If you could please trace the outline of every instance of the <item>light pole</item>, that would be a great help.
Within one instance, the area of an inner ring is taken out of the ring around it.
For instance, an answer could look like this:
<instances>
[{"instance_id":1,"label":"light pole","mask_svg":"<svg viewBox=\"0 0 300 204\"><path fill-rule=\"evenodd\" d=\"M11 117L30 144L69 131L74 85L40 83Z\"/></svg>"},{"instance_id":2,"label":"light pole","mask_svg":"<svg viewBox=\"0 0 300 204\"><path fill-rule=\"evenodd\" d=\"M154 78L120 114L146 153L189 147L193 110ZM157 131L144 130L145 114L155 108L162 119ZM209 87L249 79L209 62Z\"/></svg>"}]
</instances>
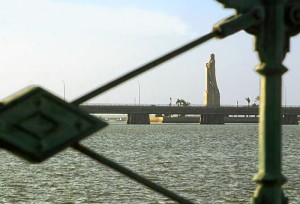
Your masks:
<instances>
[{"instance_id":1,"label":"light pole","mask_svg":"<svg viewBox=\"0 0 300 204\"><path fill-rule=\"evenodd\" d=\"M284 90L285 96L285 108L287 105L287 98L286 85L284 85L285 91Z\"/></svg>"},{"instance_id":2,"label":"light pole","mask_svg":"<svg viewBox=\"0 0 300 204\"><path fill-rule=\"evenodd\" d=\"M139 95L139 106L140 104L140 83L141 82L137 81L138 85L138 89L139 93L138 91Z\"/></svg>"}]
</instances>

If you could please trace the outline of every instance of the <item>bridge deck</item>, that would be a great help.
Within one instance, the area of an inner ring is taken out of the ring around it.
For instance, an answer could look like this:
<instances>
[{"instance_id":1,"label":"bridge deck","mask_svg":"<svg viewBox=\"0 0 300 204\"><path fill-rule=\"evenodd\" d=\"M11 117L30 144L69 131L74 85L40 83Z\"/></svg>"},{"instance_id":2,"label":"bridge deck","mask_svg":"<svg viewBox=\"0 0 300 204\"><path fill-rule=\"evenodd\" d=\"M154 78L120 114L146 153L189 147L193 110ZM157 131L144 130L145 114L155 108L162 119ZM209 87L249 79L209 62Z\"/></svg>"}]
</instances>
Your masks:
<instances>
[{"instance_id":1,"label":"bridge deck","mask_svg":"<svg viewBox=\"0 0 300 204\"><path fill-rule=\"evenodd\" d=\"M193 106L189 106L185 107L181 106L167 106L145 105L138 106L136 105L108 105L91 104L87 105L80 105L81 108L89 113L96 114L128 114L132 113L151 114L187 114L192 115L211 114L234 115L259 115L258 107L241 107L227 106L215 107ZM300 115L300 107L282 107L282 115Z\"/></svg>"}]
</instances>

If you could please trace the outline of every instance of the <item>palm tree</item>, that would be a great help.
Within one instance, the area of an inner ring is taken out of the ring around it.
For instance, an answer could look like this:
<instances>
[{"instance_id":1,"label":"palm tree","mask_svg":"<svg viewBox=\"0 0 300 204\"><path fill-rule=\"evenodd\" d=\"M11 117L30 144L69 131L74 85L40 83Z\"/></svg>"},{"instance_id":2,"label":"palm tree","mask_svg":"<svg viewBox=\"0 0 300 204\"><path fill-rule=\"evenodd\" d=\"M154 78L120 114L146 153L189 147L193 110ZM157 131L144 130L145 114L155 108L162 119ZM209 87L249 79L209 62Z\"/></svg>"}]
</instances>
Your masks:
<instances>
[{"instance_id":1,"label":"palm tree","mask_svg":"<svg viewBox=\"0 0 300 204\"><path fill-rule=\"evenodd\" d=\"M177 99L176 104L178 106L180 106L182 104L182 100L181 99Z\"/></svg>"},{"instance_id":2,"label":"palm tree","mask_svg":"<svg viewBox=\"0 0 300 204\"><path fill-rule=\"evenodd\" d=\"M250 101L251 101L249 97L246 97L245 99L248 103L248 108L250 105Z\"/></svg>"},{"instance_id":3,"label":"palm tree","mask_svg":"<svg viewBox=\"0 0 300 204\"><path fill-rule=\"evenodd\" d=\"M176 105L181 106L189 106L190 104L190 102L186 101L183 99L177 99L176 104Z\"/></svg>"},{"instance_id":4,"label":"palm tree","mask_svg":"<svg viewBox=\"0 0 300 204\"><path fill-rule=\"evenodd\" d=\"M260 100L260 96L257 96L255 99L255 100L259 105Z\"/></svg>"}]
</instances>

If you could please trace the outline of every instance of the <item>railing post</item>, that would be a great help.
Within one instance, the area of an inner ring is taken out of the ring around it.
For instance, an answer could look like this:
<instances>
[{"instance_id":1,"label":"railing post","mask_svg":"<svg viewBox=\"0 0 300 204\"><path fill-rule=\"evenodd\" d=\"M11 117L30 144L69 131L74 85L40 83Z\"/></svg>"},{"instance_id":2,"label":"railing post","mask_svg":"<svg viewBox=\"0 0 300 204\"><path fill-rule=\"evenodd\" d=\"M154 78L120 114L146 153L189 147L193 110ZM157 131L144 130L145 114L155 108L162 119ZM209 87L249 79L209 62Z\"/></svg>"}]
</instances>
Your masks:
<instances>
[{"instance_id":1,"label":"railing post","mask_svg":"<svg viewBox=\"0 0 300 204\"><path fill-rule=\"evenodd\" d=\"M262 74L261 79L261 99L260 109L259 132L259 172L254 178L258 185L256 189L252 203L259 204L268 203L273 204L277 203L280 204L287 203L287 200L284 196L281 186L285 183L286 179L281 172L281 75L283 70L278 67L278 73L274 74L266 73ZM263 65L263 69L268 70L272 68L267 65Z\"/></svg>"},{"instance_id":2,"label":"railing post","mask_svg":"<svg viewBox=\"0 0 300 204\"><path fill-rule=\"evenodd\" d=\"M261 63L257 68L257 72L261 75L261 100L260 105L259 136L259 171L254 179L258 184L252 200L252 204L285 204L288 202L284 195L283 191L281 187L286 181L286 178L282 175L281 170L281 110L282 74L287 70L282 64L283 60L288 49L288 37L285 28L284 16L285 14L285 6L286 0L270 0L264 2L265 18L264 22L260 27L258 32L256 35L256 50L258 51Z\"/></svg>"}]
</instances>

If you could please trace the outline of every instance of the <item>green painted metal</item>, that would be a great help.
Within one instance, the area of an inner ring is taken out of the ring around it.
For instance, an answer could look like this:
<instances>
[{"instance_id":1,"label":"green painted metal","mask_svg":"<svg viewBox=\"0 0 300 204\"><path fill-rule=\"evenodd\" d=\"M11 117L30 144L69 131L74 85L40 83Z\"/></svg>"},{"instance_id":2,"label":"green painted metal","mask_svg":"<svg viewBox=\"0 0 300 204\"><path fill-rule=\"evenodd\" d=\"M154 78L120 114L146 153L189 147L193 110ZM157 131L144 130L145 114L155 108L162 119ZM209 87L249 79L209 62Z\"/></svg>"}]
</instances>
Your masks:
<instances>
[{"instance_id":1,"label":"green painted metal","mask_svg":"<svg viewBox=\"0 0 300 204\"><path fill-rule=\"evenodd\" d=\"M113 161L98 153L94 152L88 148L78 143L76 143L71 147L74 149L86 155L94 160L99 162L106 166L111 168L126 176L147 187L175 201L182 204L191 204L194 202L192 202L181 196L180 196L173 192L149 180L135 172Z\"/></svg>"},{"instance_id":2,"label":"green painted metal","mask_svg":"<svg viewBox=\"0 0 300 204\"><path fill-rule=\"evenodd\" d=\"M216 25L214 29L219 32L221 38L237 31L239 28L244 29L251 34L255 35L256 40L255 45L261 62L256 70L261 76L261 91L259 133L259 171L254 179L257 183L257 187L251 202L257 204L261 204L265 203L272 204L279 204L288 203L288 199L284 195L281 186L287 181L281 172L281 100L282 74L288 70L282 64L286 54L289 50L289 38L294 35L298 34L300 30L300 11L299 0L239 0L217 0L226 7L231 8L235 8L237 14Z\"/></svg>"},{"instance_id":3,"label":"green painted metal","mask_svg":"<svg viewBox=\"0 0 300 204\"><path fill-rule=\"evenodd\" d=\"M260 109L261 121L259 125L259 172L254 178L258 185L251 203L288 203L281 188L282 184L285 183L286 179L281 172L281 96L282 92L281 88L282 84L282 74L288 70L282 64L283 60L288 49L286 41L288 37L285 28L285 6L286 1L282 0L272 1L273 4L265 7L265 22L258 28L258 32L256 34L256 49L258 52L261 63L256 70L261 76L261 98Z\"/></svg>"},{"instance_id":4,"label":"green painted metal","mask_svg":"<svg viewBox=\"0 0 300 204\"><path fill-rule=\"evenodd\" d=\"M3 148L13 152L32 162L40 162L50 157L59 151L100 129L106 126L106 123L88 114L77 107L64 101L41 88L37 87L29 87L4 100L0 109L0 142Z\"/></svg>"},{"instance_id":5,"label":"green painted metal","mask_svg":"<svg viewBox=\"0 0 300 204\"><path fill-rule=\"evenodd\" d=\"M164 63L196 47L217 36L217 32L211 32L194 40L170 52L166 53L166 54L143 65L107 83L102 86L91 91L73 101L72 104L80 105L81 104L86 101L95 97L131 79Z\"/></svg>"}]
</instances>

